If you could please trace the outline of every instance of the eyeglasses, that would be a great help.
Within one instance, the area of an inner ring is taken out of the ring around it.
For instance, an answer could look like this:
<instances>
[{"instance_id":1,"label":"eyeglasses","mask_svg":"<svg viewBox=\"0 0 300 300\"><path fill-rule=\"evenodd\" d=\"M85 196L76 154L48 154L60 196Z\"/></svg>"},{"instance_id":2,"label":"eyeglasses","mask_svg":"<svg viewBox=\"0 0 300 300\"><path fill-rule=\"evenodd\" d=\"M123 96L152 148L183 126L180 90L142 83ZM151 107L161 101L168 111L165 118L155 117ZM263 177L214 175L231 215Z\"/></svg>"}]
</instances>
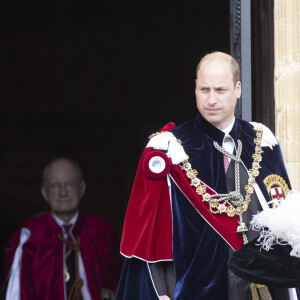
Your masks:
<instances>
[{"instance_id":1,"label":"eyeglasses","mask_svg":"<svg viewBox=\"0 0 300 300\"><path fill-rule=\"evenodd\" d=\"M75 180L73 181L67 181L63 183L48 183L49 190L54 193L59 193L63 190L70 192L74 191L78 186L81 181L82 180Z\"/></svg>"}]
</instances>

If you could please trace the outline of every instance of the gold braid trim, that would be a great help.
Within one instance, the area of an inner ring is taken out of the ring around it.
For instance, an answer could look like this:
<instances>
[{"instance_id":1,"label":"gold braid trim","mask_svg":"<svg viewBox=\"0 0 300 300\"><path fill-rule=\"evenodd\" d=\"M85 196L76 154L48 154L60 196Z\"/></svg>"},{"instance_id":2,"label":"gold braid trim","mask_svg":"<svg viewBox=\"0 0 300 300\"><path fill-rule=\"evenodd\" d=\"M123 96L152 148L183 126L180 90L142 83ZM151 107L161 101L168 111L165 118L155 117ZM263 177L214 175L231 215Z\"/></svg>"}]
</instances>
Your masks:
<instances>
[{"instance_id":1,"label":"gold braid trim","mask_svg":"<svg viewBox=\"0 0 300 300\"><path fill-rule=\"evenodd\" d=\"M170 131L162 131L160 132L156 132L152 134L148 137L150 139L155 136L161 134L169 132Z\"/></svg>"},{"instance_id":2,"label":"gold braid trim","mask_svg":"<svg viewBox=\"0 0 300 300\"><path fill-rule=\"evenodd\" d=\"M279 176L274 174L271 175L267 176L263 181L269 193L270 193L270 190L273 185L276 184L281 187L283 192L284 192L286 198L287 195L290 191L288 186L284 180Z\"/></svg>"},{"instance_id":3,"label":"gold braid trim","mask_svg":"<svg viewBox=\"0 0 300 300\"><path fill-rule=\"evenodd\" d=\"M272 300L272 299L271 295L267 286L259 284L251 283L250 288L252 295L252 299L255 300Z\"/></svg>"}]
</instances>

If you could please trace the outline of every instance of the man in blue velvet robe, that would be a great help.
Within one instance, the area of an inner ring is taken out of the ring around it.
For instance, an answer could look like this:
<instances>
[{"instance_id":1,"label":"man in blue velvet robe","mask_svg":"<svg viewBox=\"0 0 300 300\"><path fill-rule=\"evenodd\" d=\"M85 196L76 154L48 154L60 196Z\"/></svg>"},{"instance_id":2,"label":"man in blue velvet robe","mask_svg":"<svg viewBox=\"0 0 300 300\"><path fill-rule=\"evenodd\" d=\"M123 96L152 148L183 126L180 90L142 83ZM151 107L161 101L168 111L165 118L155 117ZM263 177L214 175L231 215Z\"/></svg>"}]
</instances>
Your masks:
<instances>
[{"instance_id":1,"label":"man in blue velvet robe","mask_svg":"<svg viewBox=\"0 0 300 300\"><path fill-rule=\"evenodd\" d=\"M285 196L291 188L278 142L270 130L261 124L235 119L234 112L237 101L241 94L241 83L239 79L239 66L235 59L226 53L216 52L204 56L198 65L195 94L199 113L195 118L177 127L172 123L167 124L161 131L151 136L140 162L125 219L120 252L126 257L116 300L151 300L156 299L171 300L246 300L254 298L256 294L266 294L264 299L297 300L296 289L282 289L253 284L242 279L228 270L228 260L233 252L258 235L249 229L249 222L253 214L267 207L273 195Z\"/></svg>"}]
</instances>

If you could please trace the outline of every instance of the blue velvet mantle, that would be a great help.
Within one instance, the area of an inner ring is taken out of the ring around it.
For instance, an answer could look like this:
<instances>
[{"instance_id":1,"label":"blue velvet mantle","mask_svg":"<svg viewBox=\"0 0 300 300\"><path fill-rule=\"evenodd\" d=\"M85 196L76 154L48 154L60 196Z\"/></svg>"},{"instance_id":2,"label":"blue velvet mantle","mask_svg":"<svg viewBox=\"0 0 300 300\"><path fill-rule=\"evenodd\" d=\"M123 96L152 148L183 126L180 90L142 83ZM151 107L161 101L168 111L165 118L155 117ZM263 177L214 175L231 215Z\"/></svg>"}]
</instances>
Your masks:
<instances>
[{"instance_id":1,"label":"blue velvet mantle","mask_svg":"<svg viewBox=\"0 0 300 300\"><path fill-rule=\"evenodd\" d=\"M228 272L227 266L228 256L228 245L199 214L173 182L172 183L171 191L172 195L173 241L173 258L176 274L176 284L174 296L174 300L227 300ZM197 177L219 193L227 193L223 159L223 155L214 148L213 141L217 141L222 146L224 133L209 123L200 114L199 113L197 117L173 129L172 133L181 141L185 151L189 156L192 167L198 171ZM130 258L125 261L116 300L153 300L158 298L149 273L147 262L134 258ZM271 174L276 174L282 177L290 188L290 184L284 164L279 144L272 148L264 146L262 158L260 173L256 180L266 200L270 200L268 193L262 179ZM254 140L257 134L250 123L237 119L230 133L236 144L238 139L242 140L243 148L241 158L247 169L252 169L253 156L255 150Z\"/></svg>"}]
</instances>

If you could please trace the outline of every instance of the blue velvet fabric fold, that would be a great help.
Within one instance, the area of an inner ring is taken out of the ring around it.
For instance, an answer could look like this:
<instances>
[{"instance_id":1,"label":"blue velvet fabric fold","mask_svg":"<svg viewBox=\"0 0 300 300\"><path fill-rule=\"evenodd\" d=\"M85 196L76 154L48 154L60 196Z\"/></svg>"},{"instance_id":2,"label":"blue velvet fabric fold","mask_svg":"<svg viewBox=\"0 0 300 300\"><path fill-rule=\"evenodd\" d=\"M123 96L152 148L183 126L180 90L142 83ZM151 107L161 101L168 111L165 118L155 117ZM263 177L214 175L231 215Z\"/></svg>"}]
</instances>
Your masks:
<instances>
[{"instance_id":1,"label":"blue velvet fabric fold","mask_svg":"<svg viewBox=\"0 0 300 300\"><path fill-rule=\"evenodd\" d=\"M209 186L220 193L226 193L226 181L225 176L223 154L215 150L213 145L213 141L218 142L221 146L224 137L224 133L209 123L199 114L198 114L196 118L188 121L182 125L174 128L172 131L176 138L181 140L183 148L189 157L189 161L194 169L198 171L197 177L204 181Z\"/></svg>"},{"instance_id":2,"label":"blue velvet fabric fold","mask_svg":"<svg viewBox=\"0 0 300 300\"><path fill-rule=\"evenodd\" d=\"M133 257L134 258L125 258L122 272L117 293L116 296L116 300L157 300L159 299L153 285L149 271L148 267L147 262L138 259Z\"/></svg>"},{"instance_id":3,"label":"blue velvet fabric fold","mask_svg":"<svg viewBox=\"0 0 300 300\"><path fill-rule=\"evenodd\" d=\"M174 183L172 183L172 201L173 223L173 256L176 273L176 283L174 295L174 300L194 299L221 300L227 300L228 278L227 274L228 246L226 242L211 228L199 214L185 197Z\"/></svg>"}]
</instances>

